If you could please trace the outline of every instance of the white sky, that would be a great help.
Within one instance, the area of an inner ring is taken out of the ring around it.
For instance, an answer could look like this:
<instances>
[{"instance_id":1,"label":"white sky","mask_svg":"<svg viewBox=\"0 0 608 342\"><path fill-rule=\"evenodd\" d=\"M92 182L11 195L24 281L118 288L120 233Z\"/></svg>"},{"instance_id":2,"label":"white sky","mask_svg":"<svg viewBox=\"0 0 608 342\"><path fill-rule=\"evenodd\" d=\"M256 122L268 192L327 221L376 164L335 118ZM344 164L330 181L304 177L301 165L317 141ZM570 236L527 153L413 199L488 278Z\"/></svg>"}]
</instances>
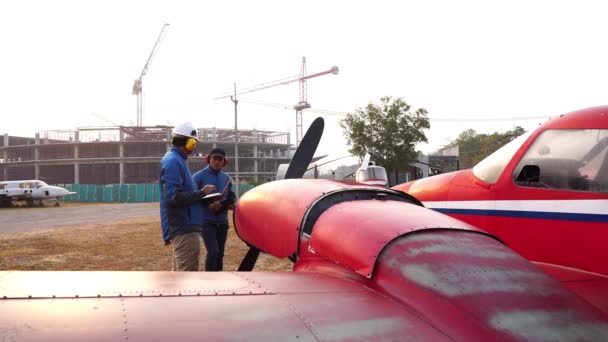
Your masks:
<instances>
[{"instance_id":1,"label":"white sky","mask_svg":"<svg viewBox=\"0 0 608 342\"><path fill-rule=\"evenodd\" d=\"M339 66L340 74L319 77L308 81L308 100L315 109L347 112L385 96L402 97L414 106L428 109L432 129L426 133L430 143L418 146L424 152L431 152L469 127L481 132L505 131L518 124L529 130L545 119L496 120L517 117L548 117L608 102L608 45L606 41L606 3L601 1L223 1L0 1L0 133L33 136L36 131L108 124L89 113L100 113L117 124L128 124L136 119L136 99L131 93L132 81L138 77L165 21L171 25L143 83L145 97L143 125L170 124L191 121L200 127L234 127L233 103L228 99L217 101L210 100L233 89L233 82L242 88L299 74L301 58L306 55L308 74ZM238 127L290 131L295 142L295 112L243 102L239 106ZM298 83L291 84L242 96L249 99L292 105L298 101ZM347 150L337 116L326 116L326 130L318 153L339 153ZM304 113L305 129L317 114Z\"/></svg>"}]
</instances>

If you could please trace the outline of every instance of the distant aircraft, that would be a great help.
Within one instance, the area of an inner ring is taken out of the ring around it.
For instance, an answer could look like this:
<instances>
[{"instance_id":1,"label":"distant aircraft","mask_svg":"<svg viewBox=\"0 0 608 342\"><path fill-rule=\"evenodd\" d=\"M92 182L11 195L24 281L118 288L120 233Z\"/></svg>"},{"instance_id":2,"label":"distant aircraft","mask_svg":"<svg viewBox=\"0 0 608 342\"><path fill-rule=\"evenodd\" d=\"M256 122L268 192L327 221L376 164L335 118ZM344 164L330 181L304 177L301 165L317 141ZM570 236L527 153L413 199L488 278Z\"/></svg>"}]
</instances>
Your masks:
<instances>
[{"instance_id":1,"label":"distant aircraft","mask_svg":"<svg viewBox=\"0 0 608 342\"><path fill-rule=\"evenodd\" d=\"M35 201L39 201L39 204L42 205L42 201L49 200L55 201L55 206L59 206L57 199L72 194L76 194L76 192L71 192L63 188L56 186L50 186L44 182L39 180L18 180L16 181L6 181L0 182L0 206L10 206L13 201L25 200L31 207Z\"/></svg>"},{"instance_id":2,"label":"distant aircraft","mask_svg":"<svg viewBox=\"0 0 608 342\"><path fill-rule=\"evenodd\" d=\"M347 180L354 175L356 182L368 185L377 185L385 187L388 183L388 179L386 171L384 167L376 165L374 161L370 161L370 154L368 152L359 166L355 171L348 174L342 178L335 178L335 180ZM313 162L309 164L304 174L301 178L309 179L312 178L329 178L327 177L319 176L317 169L320 166L337 161L337 160L353 156L342 157L325 162L317 165L314 161L326 157L326 155L313 159ZM280 180L285 179L285 174L290 164L280 164L276 176L276 180ZM333 177L329 179L334 179Z\"/></svg>"},{"instance_id":3,"label":"distant aircraft","mask_svg":"<svg viewBox=\"0 0 608 342\"><path fill-rule=\"evenodd\" d=\"M374 161L370 161L370 154L366 153L361 165L356 171L355 176L356 182L365 184L370 185L378 185L386 187L388 183L388 177L385 168L381 166L376 165Z\"/></svg>"}]
</instances>

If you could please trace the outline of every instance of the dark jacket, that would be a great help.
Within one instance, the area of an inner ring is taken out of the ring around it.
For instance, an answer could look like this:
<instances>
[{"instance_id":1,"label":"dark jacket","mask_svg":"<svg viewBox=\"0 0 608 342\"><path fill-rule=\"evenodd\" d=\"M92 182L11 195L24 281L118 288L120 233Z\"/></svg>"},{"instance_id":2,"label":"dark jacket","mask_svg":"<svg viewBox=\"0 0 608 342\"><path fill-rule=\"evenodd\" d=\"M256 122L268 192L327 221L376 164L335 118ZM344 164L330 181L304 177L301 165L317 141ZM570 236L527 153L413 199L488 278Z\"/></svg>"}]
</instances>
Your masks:
<instances>
[{"instance_id":1,"label":"dark jacket","mask_svg":"<svg viewBox=\"0 0 608 342\"><path fill-rule=\"evenodd\" d=\"M216 191L220 193L226 188L226 192L219 201L223 204L223 209L217 213L212 212L209 208L207 204L203 204L202 209L202 219L203 223L228 223L227 210L228 212L227 206L236 202L236 196L232 188L232 184L227 185L231 181L229 176L222 171L217 172L207 166L207 167L195 173L193 177L195 184L199 189L206 185L216 185Z\"/></svg>"},{"instance_id":2,"label":"dark jacket","mask_svg":"<svg viewBox=\"0 0 608 342\"><path fill-rule=\"evenodd\" d=\"M160 167L159 182L161 191L160 200L160 208L161 224L163 235L163 239L167 241L178 235L191 232L202 231L201 220L202 222L201 200L204 195L204 193L196 187L186 162L187 156L175 147L172 147L165 155L161 161Z\"/></svg>"}]
</instances>

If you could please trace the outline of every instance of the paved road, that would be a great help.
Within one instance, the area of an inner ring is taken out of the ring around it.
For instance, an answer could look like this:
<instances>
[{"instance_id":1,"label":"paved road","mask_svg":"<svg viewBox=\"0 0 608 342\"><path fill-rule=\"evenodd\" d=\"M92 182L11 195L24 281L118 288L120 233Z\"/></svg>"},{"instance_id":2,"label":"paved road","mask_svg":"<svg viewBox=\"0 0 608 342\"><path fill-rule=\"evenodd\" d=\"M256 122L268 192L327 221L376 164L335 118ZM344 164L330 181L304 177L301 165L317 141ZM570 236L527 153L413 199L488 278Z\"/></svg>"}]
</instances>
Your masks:
<instances>
[{"instance_id":1,"label":"paved road","mask_svg":"<svg viewBox=\"0 0 608 342\"><path fill-rule=\"evenodd\" d=\"M117 221L128 219L134 219L150 217L159 217L159 212L158 203L127 203L123 204L99 204L56 207L26 208L6 208L0 209L0 234L7 233L16 233L67 227L73 227Z\"/></svg>"}]
</instances>

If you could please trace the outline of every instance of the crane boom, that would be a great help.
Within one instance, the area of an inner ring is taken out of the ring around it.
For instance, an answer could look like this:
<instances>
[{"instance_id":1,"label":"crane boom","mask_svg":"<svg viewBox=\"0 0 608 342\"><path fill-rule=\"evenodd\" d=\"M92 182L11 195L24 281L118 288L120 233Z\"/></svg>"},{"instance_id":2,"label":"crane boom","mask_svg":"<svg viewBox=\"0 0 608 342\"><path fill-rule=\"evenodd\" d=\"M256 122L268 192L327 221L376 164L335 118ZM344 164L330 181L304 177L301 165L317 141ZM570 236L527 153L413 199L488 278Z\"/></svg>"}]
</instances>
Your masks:
<instances>
[{"instance_id":1,"label":"crane boom","mask_svg":"<svg viewBox=\"0 0 608 342\"><path fill-rule=\"evenodd\" d=\"M137 109L136 126L142 126L143 112L142 84L143 78L147 73L153 59L157 52L166 30L170 24L169 23L165 23L162 28L149 56L139 77L134 83L132 90L132 94L137 96Z\"/></svg>"},{"instance_id":2,"label":"crane boom","mask_svg":"<svg viewBox=\"0 0 608 342\"><path fill-rule=\"evenodd\" d=\"M268 82L245 88L238 91L235 88L234 92L214 98L213 100L217 100L230 97L236 99L236 96L261 90L270 88L281 85L285 85L296 81L300 82L300 98L299 103L292 107L296 110L296 147L299 145L302 138L302 110L305 109L310 108L310 104L307 101L307 89L306 80L316 77L328 74L338 74L339 70L337 66L334 66L327 70L312 74L306 76L306 65L305 57L302 58L302 66L300 76L294 76L274 81Z\"/></svg>"},{"instance_id":3,"label":"crane boom","mask_svg":"<svg viewBox=\"0 0 608 342\"><path fill-rule=\"evenodd\" d=\"M320 76L331 73L334 74L338 74L340 69L336 66L331 67L333 68L321 72L305 76L305 77L298 76L294 76L260 84L238 90L236 92L231 92L212 99L217 100L232 97L230 96L240 95L257 91L270 88L281 85L284 85L305 79L309 79L315 77Z\"/></svg>"}]
</instances>

